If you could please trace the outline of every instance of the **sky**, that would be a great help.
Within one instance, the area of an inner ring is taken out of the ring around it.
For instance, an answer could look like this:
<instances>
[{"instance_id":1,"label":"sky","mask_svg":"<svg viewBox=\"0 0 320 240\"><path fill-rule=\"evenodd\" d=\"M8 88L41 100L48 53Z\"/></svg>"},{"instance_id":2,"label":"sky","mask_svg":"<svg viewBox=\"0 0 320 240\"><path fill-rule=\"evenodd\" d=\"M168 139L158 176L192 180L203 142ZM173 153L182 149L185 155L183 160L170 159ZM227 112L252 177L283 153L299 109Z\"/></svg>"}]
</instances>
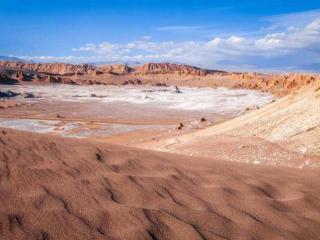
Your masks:
<instances>
[{"instance_id":1,"label":"sky","mask_svg":"<svg viewBox=\"0 0 320 240\"><path fill-rule=\"evenodd\" d=\"M320 0L312 0L182 0L61 0L0 0L0 55L13 56L37 62L61 62L82 63L105 62L137 63L152 62L164 62L183 63L211 69L242 71L297 71L320 72Z\"/></svg>"}]
</instances>

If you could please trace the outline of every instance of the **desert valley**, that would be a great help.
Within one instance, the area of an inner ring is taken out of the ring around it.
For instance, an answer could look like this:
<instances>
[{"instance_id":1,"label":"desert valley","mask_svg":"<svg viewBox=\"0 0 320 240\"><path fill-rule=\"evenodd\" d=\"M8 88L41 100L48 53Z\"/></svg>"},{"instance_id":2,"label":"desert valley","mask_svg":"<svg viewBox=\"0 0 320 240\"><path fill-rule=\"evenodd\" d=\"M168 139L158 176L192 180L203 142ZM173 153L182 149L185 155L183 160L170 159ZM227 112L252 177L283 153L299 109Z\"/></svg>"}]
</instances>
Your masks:
<instances>
[{"instance_id":1,"label":"desert valley","mask_svg":"<svg viewBox=\"0 0 320 240\"><path fill-rule=\"evenodd\" d=\"M54 0L0 0L0 240L320 240L320 0L223 0Z\"/></svg>"},{"instance_id":2,"label":"desert valley","mask_svg":"<svg viewBox=\"0 0 320 240\"><path fill-rule=\"evenodd\" d=\"M55 63L41 64L1 61L0 149L1 167L1 235L3 239L318 239L320 231L320 168L320 77L315 74L267 74L226 72L201 69L187 65L164 63L150 63L133 67L125 65L78 65Z\"/></svg>"}]
</instances>

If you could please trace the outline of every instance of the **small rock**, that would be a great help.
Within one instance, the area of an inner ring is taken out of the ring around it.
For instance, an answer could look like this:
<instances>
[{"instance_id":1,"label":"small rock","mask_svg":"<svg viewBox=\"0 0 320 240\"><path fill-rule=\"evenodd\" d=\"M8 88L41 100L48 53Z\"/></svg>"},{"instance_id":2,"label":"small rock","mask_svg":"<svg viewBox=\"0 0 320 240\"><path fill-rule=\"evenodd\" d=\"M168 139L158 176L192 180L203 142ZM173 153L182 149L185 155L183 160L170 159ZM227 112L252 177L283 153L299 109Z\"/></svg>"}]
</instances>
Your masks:
<instances>
[{"instance_id":1,"label":"small rock","mask_svg":"<svg viewBox=\"0 0 320 240\"><path fill-rule=\"evenodd\" d=\"M159 82L155 84L154 85L154 86L163 87L167 87L167 85L168 84Z\"/></svg>"},{"instance_id":2,"label":"small rock","mask_svg":"<svg viewBox=\"0 0 320 240\"><path fill-rule=\"evenodd\" d=\"M206 122L207 120L207 119L203 117L199 120L202 122Z\"/></svg>"},{"instance_id":3,"label":"small rock","mask_svg":"<svg viewBox=\"0 0 320 240\"><path fill-rule=\"evenodd\" d=\"M8 90L9 91L1 92L0 90L0 98L12 98L17 96L21 94L19 93L18 93Z\"/></svg>"},{"instance_id":4,"label":"small rock","mask_svg":"<svg viewBox=\"0 0 320 240\"><path fill-rule=\"evenodd\" d=\"M175 87L176 91L175 92L180 94L181 93L183 92L176 86Z\"/></svg>"},{"instance_id":5,"label":"small rock","mask_svg":"<svg viewBox=\"0 0 320 240\"><path fill-rule=\"evenodd\" d=\"M24 98L35 98L36 96L32 93L25 93L24 96Z\"/></svg>"},{"instance_id":6,"label":"small rock","mask_svg":"<svg viewBox=\"0 0 320 240\"><path fill-rule=\"evenodd\" d=\"M185 125L181 122L180 122L178 127L177 128L178 130L182 130L182 129L184 126Z\"/></svg>"}]
</instances>

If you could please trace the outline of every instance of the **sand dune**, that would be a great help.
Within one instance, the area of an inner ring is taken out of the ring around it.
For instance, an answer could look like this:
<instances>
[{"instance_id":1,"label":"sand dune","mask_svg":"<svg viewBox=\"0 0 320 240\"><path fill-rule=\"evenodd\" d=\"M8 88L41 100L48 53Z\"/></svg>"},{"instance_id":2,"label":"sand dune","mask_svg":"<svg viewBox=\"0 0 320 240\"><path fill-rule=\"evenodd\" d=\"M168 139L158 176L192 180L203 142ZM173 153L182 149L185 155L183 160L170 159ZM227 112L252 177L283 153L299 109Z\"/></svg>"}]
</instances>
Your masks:
<instances>
[{"instance_id":1,"label":"sand dune","mask_svg":"<svg viewBox=\"0 0 320 240\"><path fill-rule=\"evenodd\" d=\"M73 139L67 139L1 129L0 134L0 199L1 203L0 214L0 239L150 239L320 239L320 170L295 169L276 167L257 166L217 161L213 158L205 159L140 150Z\"/></svg>"}]
</instances>

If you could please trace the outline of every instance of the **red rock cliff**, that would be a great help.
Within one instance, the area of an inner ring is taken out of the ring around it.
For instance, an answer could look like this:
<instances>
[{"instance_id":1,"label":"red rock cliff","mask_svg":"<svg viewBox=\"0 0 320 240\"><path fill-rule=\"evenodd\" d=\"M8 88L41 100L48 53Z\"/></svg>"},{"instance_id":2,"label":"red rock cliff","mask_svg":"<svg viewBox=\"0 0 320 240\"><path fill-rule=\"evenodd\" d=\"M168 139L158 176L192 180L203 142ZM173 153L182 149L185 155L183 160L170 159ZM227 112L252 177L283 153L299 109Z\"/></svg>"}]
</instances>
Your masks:
<instances>
[{"instance_id":1,"label":"red rock cliff","mask_svg":"<svg viewBox=\"0 0 320 240\"><path fill-rule=\"evenodd\" d=\"M77 65L62 63L26 63L22 62L4 61L0 61L0 67L6 68L10 68L27 70L42 73L65 75L84 74L92 72L94 70L94 66L93 65L83 64Z\"/></svg>"}]
</instances>

